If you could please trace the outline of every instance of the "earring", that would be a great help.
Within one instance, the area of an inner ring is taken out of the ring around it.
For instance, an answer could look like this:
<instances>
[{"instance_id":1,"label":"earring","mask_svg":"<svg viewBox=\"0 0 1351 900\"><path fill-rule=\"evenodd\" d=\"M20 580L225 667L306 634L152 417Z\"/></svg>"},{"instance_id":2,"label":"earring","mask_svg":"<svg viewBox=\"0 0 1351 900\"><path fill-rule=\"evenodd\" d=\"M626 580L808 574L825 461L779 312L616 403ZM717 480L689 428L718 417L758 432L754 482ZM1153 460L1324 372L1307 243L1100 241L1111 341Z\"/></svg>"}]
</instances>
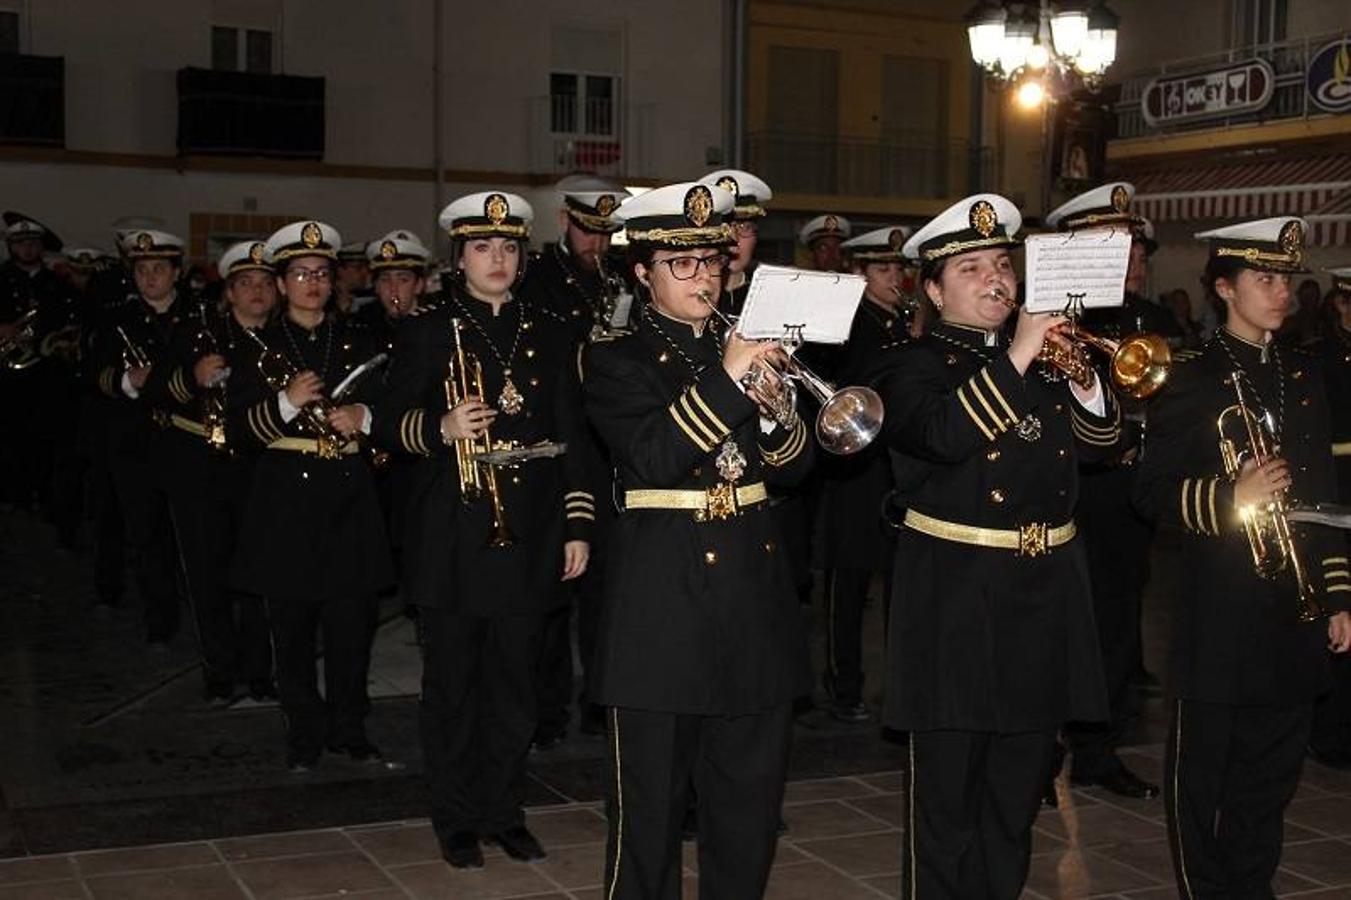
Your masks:
<instances>
[{"instance_id":1,"label":"earring","mask_svg":"<svg viewBox=\"0 0 1351 900\"><path fill-rule=\"evenodd\" d=\"M943 302L940 300L932 300L933 304L937 311L941 312L943 308Z\"/></svg>"}]
</instances>

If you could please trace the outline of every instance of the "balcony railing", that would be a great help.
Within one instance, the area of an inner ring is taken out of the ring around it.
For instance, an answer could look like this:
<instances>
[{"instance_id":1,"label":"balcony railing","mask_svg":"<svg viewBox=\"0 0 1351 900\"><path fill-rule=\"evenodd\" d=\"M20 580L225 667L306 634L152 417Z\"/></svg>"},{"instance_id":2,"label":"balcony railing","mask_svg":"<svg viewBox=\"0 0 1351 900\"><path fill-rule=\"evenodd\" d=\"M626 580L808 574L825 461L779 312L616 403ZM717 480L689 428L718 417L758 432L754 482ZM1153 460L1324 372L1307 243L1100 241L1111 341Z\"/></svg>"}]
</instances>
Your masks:
<instances>
[{"instance_id":1,"label":"balcony railing","mask_svg":"<svg viewBox=\"0 0 1351 900\"><path fill-rule=\"evenodd\" d=\"M1220 53L1172 61L1122 80L1120 98L1114 105L1118 138L1132 138L1230 127L1234 125L1328 115L1310 102L1305 87L1306 72L1312 56L1329 41L1339 38L1338 33L1239 48ZM1141 99L1150 81L1159 77L1208 71L1253 58L1265 59L1273 68L1275 75L1273 95L1267 105L1260 110L1231 116L1152 127L1143 118Z\"/></svg>"},{"instance_id":2,"label":"balcony railing","mask_svg":"<svg viewBox=\"0 0 1351 900\"><path fill-rule=\"evenodd\" d=\"M586 171L615 178L636 177L656 177L652 171L651 150L655 138L653 108L651 104L618 104L608 99L595 99L577 103L574 98L539 96L530 99L526 136L532 172L552 174Z\"/></svg>"},{"instance_id":3,"label":"balcony railing","mask_svg":"<svg viewBox=\"0 0 1351 900\"><path fill-rule=\"evenodd\" d=\"M940 198L979 191L993 184L993 157L991 149L956 140L937 140L930 134L899 134L877 139L815 136L760 131L747 136L749 168L761 175L779 192L897 197Z\"/></svg>"}]
</instances>

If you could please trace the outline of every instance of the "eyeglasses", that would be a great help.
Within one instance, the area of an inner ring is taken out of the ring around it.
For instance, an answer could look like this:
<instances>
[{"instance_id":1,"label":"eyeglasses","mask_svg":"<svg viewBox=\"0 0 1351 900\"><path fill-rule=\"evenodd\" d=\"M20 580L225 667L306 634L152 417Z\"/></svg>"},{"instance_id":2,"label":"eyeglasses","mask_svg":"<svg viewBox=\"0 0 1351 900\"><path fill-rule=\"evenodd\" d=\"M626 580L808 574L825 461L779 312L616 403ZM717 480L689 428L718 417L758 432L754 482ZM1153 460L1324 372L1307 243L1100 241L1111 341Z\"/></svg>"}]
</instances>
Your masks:
<instances>
[{"instance_id":1,"label":"eyeglasses","mask_svg":"<svg viewBox=\"0 0 1351 900\"><path fill-rule=\"evenodd\" d=\"M731 223L732 231L739 236L752 236L758 234L758 223L750 220L740 220Z\"/></svg>"},{"instance_id":2,"label":"eyeglasses","mask_svg":"<svg viewBox=\"0 0 1351 900\"><path fill-rule=\"evenodd\" d=\"M313 281L318 282L325 282L331 280L332 272L328 267L316 268L298 268L287 269L286 277L301 283Z\"/></svg>"},{"instance_id":3,"label":"eyeglasses","mask_svg":"<svg viewBox=\"0 0 1351 900\"><path fill-rule=\"evenodd\" d=\"M730 262L730 258L723 254L715 254L706 257L686 256L680 256L654 261L658 264L663 264L667 265L674 279L683 281L693 279L701 266L705 267L709 275L713 277L720 277L724 275Z\"/></svg>"}]
</instances>

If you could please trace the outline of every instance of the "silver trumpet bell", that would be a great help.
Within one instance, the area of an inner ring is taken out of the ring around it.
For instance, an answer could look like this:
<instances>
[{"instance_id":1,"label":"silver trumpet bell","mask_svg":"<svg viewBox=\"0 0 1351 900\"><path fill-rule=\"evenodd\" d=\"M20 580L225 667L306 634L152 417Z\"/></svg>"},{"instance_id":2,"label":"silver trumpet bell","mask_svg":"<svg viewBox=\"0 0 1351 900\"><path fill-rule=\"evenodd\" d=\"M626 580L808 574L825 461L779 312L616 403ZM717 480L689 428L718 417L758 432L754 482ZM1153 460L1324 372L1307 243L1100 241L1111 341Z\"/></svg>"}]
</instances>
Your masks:
<instances>
[{"instance_id":1,"label":"silver trumpet bell","mask_svg":"<svg viewBox=\"0 0 1351 900\"><path fill-rule=\"evenodd\" d=\"M794 357L793 353L803 341L789 332L778 341L787 355L787 366L782 371L764 362L753 367L742 382L763 401L775 420L784 428L793 428L797 425L796 385L801 384L820 404L814 429L819 445L828 452L838 455L849 455L865 449L880 432L884 419L884 407L880 396L872 388L860 385L838 388L819 376ZM709 291L700 291L699 296L728 328L727 335L731 334L737 322L720 311Z\"/></svg>"}]
</instances>

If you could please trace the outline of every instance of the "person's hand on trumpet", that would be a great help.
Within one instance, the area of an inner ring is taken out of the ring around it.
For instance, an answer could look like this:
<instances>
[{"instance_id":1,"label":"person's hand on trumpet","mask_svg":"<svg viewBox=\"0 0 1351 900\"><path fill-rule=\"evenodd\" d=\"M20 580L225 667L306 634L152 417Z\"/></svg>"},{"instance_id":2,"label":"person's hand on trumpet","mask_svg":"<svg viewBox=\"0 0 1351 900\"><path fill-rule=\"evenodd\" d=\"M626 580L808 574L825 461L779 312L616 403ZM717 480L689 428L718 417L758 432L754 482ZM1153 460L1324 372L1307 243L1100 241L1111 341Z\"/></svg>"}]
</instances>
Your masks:
<instances>
[{"instance_id":1,"label":"person's hand on trumpet","mask_svg":"<svg viewBox=\"0 0 1351 900\"><path fill-rule=\"evenodd\" d=\"M753 341L745 339L734 330L729 336L723 351L723 368L733 380L746 385L747 395L760 409L762 416L771 417L770 404L753 382L746 384L746 376L756 368L761 366L773 369L768 378L782 380L782 373L789 364L788 356L776 341Z\"/></svg>"}]
</instances>

